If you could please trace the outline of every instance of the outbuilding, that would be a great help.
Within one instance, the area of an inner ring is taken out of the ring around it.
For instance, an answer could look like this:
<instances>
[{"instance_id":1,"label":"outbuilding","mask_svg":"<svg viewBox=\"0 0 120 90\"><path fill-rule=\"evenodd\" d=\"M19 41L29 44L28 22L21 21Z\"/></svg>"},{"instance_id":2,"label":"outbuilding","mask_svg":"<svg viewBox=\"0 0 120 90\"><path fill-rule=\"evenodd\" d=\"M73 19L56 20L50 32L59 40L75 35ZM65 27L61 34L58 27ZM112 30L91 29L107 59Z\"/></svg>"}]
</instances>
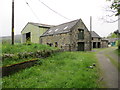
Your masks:
<instances>
[{"instance_id":1,"label":"outbuilding","mask_svg":"<svg viewBox=\"0 0 120 90\"><path fill-rule=\"evenodd\" d=\"M87 51L91 50L90 47L90 42L91 44L90 40L91 36L89 31L81 19L79 19L65 23L52 27L45 32L41 37L40 35L40 43L56 47L58 47L64 50L65 51Z\"/></svg>"},{"instance_id":2,"label":"outbuilding","mask_svg":"<svg viewBox=\"0 0 120 90\"><path fill-rule=\"evenodd\" d=\"M53 26L51 25L42 24L38 23L28 22L26 26L25 26L21 32L22 36L21 37L21 42L24 43L29 42L36 43L40 43L40 38L39 37L47 30L51 27Z\"/></svg>"},{"instance_id":3,"label":"outbuilding","mask_svg":"<svg viewBox=\"0 0 120 90\"><path fill-rule=\"evenodd\" d=\"M95 31L91 31L92 43L92 48L101 48L101 38Z\"/></svg>"}]
</instances>

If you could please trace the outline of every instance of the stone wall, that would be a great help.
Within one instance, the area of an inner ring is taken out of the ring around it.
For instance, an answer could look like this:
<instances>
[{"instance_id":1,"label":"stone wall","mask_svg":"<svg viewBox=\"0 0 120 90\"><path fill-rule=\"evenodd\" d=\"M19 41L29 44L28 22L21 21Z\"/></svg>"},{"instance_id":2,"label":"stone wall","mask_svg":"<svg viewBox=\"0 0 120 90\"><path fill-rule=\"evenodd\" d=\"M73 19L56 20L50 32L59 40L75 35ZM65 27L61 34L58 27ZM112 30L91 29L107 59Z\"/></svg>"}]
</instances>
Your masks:
<instances>
[{"instance_id":1,"label":"stone wall","mask_svg":"<svg viewBox=\"0 0 120 90\"><path fill-rule=\"evenodd\" d=\"M85 51L89 51L90 49L90 33L84 23L80 20L71 30L70 35L71 35L71 39L69 40L71 40L71 44L72 46L71 47L72 51L77 51L78 46L78 42L84 42L84 49ZM78 29L83 29L84 31L84 39L78 39L78 33L79 33Z\"/></svg>"},{"instance_id":2,"label":"stone wall","mask_svg":"<svg viewBox=\"0 0 120 90\"><path fill-rule=\"evenodd\" d=\"M107 48L108 46L108 41L106 40L101 40L101 44L102 42L101 47L102 48Z\"/></svg>"},{"instance_id":3,"label":"stone wall","mask_svg":"<svg viewBox=\"0 0 120 90\"><path fill-rule=\"evenodd\" d=\"M94 48L95 45L96 46L96 48L101 48L102 45L101 38L96 37L92 37L92 43L92 48ZM100 44L100 47L98 47L98 44ZM96 44L94 45L93 44Z\"/></svg>"},{"instance_id":4,"label":"stone wall","mask_svg":"<svg viewBox=\"0 0 120 90\"><path fill-rule=\"evenodd\" d=\"M84 50L87 51L91 50L90 49L90 33L87 28L81 20L79 20L79 21L72 29L71 27L71 31L67 33L64 33L55 35L45 36L41 37L40 43L41 42L43 44L49 44L50 46L54 46L55 48L56 45L56 41L57 43L57 47L61 48L65 51L77 51L78 47L78 42L84 42L84 48L85 46ZM79 33L78 29L83 29L84 31L84 39L82 40L83 39L78 39L78 31Z\"/></svg>"},{"instance_id":5,"label":"stone wall","mask_svg":"<svg viewBox=\"0 0 120 90\"><path fill-rule=\"evenodd\" d=\"M69 33L64 33L62 34L53 35L42 37L41 38L41 43L44 44L49 44L47 45L51 44L51 46L61 48L66 51L69 51L70 37ZM57 41L57 46L56 44Z\"/></svg>"}]
</instances>

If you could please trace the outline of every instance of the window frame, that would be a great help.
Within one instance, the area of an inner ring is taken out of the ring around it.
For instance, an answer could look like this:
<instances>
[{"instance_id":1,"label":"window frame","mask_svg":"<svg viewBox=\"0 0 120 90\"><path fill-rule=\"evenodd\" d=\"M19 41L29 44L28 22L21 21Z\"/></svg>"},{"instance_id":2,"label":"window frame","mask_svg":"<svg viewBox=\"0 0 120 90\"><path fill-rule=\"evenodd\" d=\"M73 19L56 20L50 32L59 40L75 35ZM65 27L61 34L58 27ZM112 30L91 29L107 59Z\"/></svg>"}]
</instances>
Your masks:
<instances>
[{"instance_id":1,"label":"window frame","mask_svg":"<svg viewBox=\"0 0 120 90\"><path fill-rule=\"evenodd\" d=\"M84 29L78 29L78 39L79 39L83 40L84 38Z\"/></svg>"}]
</instances>

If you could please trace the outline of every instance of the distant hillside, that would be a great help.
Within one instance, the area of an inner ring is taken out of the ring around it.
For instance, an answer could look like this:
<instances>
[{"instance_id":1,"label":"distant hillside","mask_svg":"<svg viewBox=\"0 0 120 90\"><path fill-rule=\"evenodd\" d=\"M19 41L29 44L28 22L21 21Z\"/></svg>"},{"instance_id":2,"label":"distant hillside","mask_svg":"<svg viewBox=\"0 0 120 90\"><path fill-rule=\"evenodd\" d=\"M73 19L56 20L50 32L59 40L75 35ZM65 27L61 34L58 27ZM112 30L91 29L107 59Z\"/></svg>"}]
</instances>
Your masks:
<instances>
[{"instance_id":1,"label":"distant hillside","mask_svg":"<svg viewBox=\"0 0 120 90\"><path fill-rule=\"evenodd\" d=\"M1 40L2 38L2 43L11 43L11 36L3 36L5 37L0 37ZM14 39L15 37L15 43L21 43L21 35L15 35Z\"/></svg>"}]
</instances>

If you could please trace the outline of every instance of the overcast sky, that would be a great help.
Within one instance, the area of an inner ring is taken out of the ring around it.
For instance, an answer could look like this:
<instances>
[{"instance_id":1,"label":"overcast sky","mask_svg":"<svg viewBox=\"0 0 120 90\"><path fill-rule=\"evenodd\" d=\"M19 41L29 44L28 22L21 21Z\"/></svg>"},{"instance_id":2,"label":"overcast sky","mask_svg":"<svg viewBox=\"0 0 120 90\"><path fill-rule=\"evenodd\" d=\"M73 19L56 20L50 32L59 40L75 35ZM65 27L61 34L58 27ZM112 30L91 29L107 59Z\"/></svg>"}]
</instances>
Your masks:
<instances>
[{"instance_id":1,"label":"overcast sky","mask_svg":"<svg viewBox=\"0 0 120 90\"><path fill-rule=\"evenodd\" d=\"M110 2L106 2L106 0L40 0L42 1L47 5L64 16L70 19L68 20L58 15L50 10L46 7L38 0L14 0L15 2L15 35L17 34L21 34L22 29L23 29L28 22L42 23L44 24L57 25L63 23L81 18L89 30L90 24L90 16L92 16L92 30L96 32L101 36L104 37L108 35L109 33L113 32L118 29L118 23L107 23L103 22L100 18L106 15L106 12L104 8L110 4ZM2 36L10 36L11 34L11 25L12 7L12 0L0 0L1 1L0 6L0 31ZM26 1L29 3L30 7L26 4ZM30 8L31 7L35 14L34 15ZM35 15L36 13L36 17Z\"/></svg>"}]
</instances>

